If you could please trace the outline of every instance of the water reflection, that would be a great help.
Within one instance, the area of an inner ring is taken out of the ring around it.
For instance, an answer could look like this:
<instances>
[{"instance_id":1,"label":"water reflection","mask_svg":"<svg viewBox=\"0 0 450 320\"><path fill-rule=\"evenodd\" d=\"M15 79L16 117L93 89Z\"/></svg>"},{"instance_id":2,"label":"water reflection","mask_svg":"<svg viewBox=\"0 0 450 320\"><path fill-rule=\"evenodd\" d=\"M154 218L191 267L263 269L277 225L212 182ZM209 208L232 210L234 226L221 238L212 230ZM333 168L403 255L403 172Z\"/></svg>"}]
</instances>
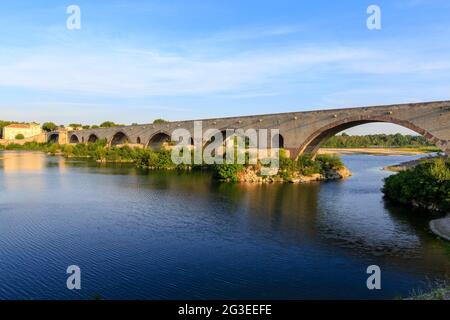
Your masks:
<instances>
[{"instance_id":1,"label":"water reflection","mask_svg":"<svg viewBox=\"0 0 450 320\"><path fill-rule=\"evenodd\" d=\"M62 159L33 153L2 153L0 161L0 288L0 298L88 298L91 293L100 293L106 298L159 298L164 299L237 298L391 298L422 285L426 278L447 278L450 272L449 245L429 234L426 217L412 214L410 209L385 202L380 191L382 179L390 173L381 171L380 167L413 158L401 157L348 156L343 160L355 175L347 181L303 185L275 184L271 185L218 183L207 173L150 172L125 165L110 166ZM65 280L61 269L76 261L88 269L86 290L77 297L59 288ZM382 266L384 289L380 292L368 292L365 286L365 269L370 263Z\"/></svg>"}]
</instances>

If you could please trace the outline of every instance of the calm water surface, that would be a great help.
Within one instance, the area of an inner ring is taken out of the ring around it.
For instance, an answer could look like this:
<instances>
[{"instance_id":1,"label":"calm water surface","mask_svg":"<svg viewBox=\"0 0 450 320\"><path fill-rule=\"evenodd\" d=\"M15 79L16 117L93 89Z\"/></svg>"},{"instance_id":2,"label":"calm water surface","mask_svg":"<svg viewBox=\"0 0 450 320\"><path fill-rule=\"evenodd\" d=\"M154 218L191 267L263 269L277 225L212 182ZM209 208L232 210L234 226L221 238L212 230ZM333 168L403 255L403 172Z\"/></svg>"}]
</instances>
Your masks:
<instances>
[{"instance_id":1,"label":"calm water surface","mask_svg":"<svg viewBox=\"0 0 450 320\"><path fill-rule=\"evenodd\" d=\"M400 156L344 156L343 160L355 175L346 181L297 185L280 185L223 184L213 181L208 174L151 173L127 167L107 167L46 156L40 153L4 152L0 154L0 299L91 299L98 295L107 299L237 299L393 298L399 295L406 296L414 289L422 288L435 279L448 279L450 274L450 246L429 233L426 219L410 209L387 203L380 192L382 181L389 173L379 169L384 166L416 158ZM374 292L366 289L366 268L374 263L382 268L382 290ZM66 289L66 267L77 264L82 269L82 291L73 292Z\"/></svg>"}]
</instances>

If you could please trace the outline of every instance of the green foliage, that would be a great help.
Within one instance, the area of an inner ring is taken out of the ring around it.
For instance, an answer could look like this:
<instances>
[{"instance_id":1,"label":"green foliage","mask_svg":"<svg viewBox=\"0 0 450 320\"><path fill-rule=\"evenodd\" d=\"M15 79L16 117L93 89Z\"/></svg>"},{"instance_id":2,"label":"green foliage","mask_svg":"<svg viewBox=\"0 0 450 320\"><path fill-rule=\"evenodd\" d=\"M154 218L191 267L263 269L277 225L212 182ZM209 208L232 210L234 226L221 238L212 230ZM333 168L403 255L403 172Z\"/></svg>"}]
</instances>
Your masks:
<instances>
[{"instance_id":1,"label":"green foliage","mask_svg":"<svg viewBox=\"0 0 450 320\"><path fill-rule=\"evenodd\" d=\"M153 124L162 124L170 122L163 119L157 119L153 121Z\"/></svg>"},{"instance_id":2,"label":"green foliage","mask_svg":"<svg viewBox=\"0 0 450 320\"><path fill-rule=\"evenodd\" d=\"M57 125L55 123L51 122L46 122L42 125L42 129L47 132L49 132L53 131L57 129Z\"/></svg>"},{"instance_id":3,"label":"green foliage","mask_svg":"<svg viewBox=\"0 0 450 320\"><path fill-rule=\"evenodd\" d=\"M336 148L355 148L378 147L412 147L433 146L422 136L417 136L397 134L392 134L388 135L384 134L366 135L362 136L356 135L351 136L344 133L344 134L331 137L331 138L322 145L323 147Z\"/></svg>"},{"instance_id":4,"label":"green foliage","mask_svg":"<svg viewBox=\"0 0 450 320\"><path fill-rule=\"evenodd\" d=\"M136 154L135 163L137 167L144 168L150 168L154 166L157 161L157 157L158 157L157 153L153 151L150 149L141 149L141 152L137 152Z\"/></svg>"},{"instance_id":5,"label":"green foliage","mask_svg":"<svg viewBox=\"0 0 450 320\"><path fill-rule=\"evenodd\" d=\"M15 138L17 140L21 140L25 139L24 135L20 133L16 135Z\"/></svg>"},{"instance_id":6,"label":"green foliage","mask_svg":"<svg viewBox=\"0 0 450 320\"><path fill-rule=\"evenodd\" d=\"M450 212L450 161L440 158L422 163L411 169L404 171L398 173L385 179L384 186L382 190L385 195L390 198L404 204L415 204L425 208L434 208L446 212Z\"/></svg>"},{"instance_id":7,"label":"green foliage","mask_svg":"<svg viewBox=\"0 0 450 320\"><path fill-rule=\"evenodd\" d=\"M335 170L343 168L344 166L340 158L334 155L318 155L316 156L316 160L320 163L322 168L326 170Z\"/></svg>"},{"instance_id":8,"label":"green foliage","mask_svg":"<svg viewBox=\"0 0 450 320\"><path fill-rule=\"evenodd\" d=\"M211 170L216 178L224 181L235 182L239 180L239 176L247 167L253 167L256 174L263 164L249 165L249 153L245 154L246 160L246 164L237 164L235 159L235 163L229 163L210 165L203 164L201 165L188 164L176 165L172 162L171 155L171 150L163 149L158 151L154 151L148 148L132 148L128 146L118 147L107 147L107 141L103 139L93 143L84 143L60 145L48 143L41 144L33 142L27 143L23 145L11 145L4 147L0 146L0 148L11 150L40 150L52 154L61 154L70 158L85 158L103 162L127 162L134 163L136 167L163 170L168 170L177 169L181 170L196 169L202 169ZM314 160L309 156L302 156L295 160L290 159L282 149L280 155L280 168L278 176L287 181L299 174L306 175L310 175L316 173L323 173L325 169L337 168L343 165L337 157L321 156ZM194 150L191 150L191 159L194 160Z\"/></svg>"},{"instance_id":9,"label":"green foliage","mask_svg":"<svg viewBox=\"0 0 450 320\"><path fill-rule=\"evenodd\" d=\"M323 169L321 165L321 162L313 160L312 156L310 155L300 155L297 161L298 171L303 175L307 175L318 174L323 173Z\"/></svg>"},{"instance_id":10,"label":"green foliage","mask_svg":"<svg viewBox=\"0 0 450 320\"><path fill-rule=\"evenodd\" d=\"M158 152L157 151L158 156L154 164L154 168L157 169L171 169L175 168L175 166L171 159L171 151L169 150L163 149Z\"/></svg>"},{"instance_id":11,"label":"green foliage","mask_svg":"<svg viewBox=\"0 0 450 320\"><path fill-rule=\"evenodd\" d=\"M118 125L111 121L106 121L101 124L100 125L101 128L108 128L117 126Z\"/></svg>"},{"instance_id":12,"label":"green foliage","mask_svg":"<svg viewBox=\"0 0 450 320\"><path fill-rule=\"evenodd\" d=\"M291 177L297 172L298 172L299 168L298 162L286 156L286 154L284 150L280 150L279 165L279 170L278 174L281 178L285 179L289 179Z\"/></svg>"},{"instance_id":13,"label":"green foliage","mask_svg":"<svg viewBox=\"0 0 450 320\"><path fill-rule=\"evenodd\" d=\"M213 165L213 170L215 177L222 181L234 182L238 182L238 174L244 170L244 165L238 164L215 164L217 165Z\"/></svg>"}]
</instances>

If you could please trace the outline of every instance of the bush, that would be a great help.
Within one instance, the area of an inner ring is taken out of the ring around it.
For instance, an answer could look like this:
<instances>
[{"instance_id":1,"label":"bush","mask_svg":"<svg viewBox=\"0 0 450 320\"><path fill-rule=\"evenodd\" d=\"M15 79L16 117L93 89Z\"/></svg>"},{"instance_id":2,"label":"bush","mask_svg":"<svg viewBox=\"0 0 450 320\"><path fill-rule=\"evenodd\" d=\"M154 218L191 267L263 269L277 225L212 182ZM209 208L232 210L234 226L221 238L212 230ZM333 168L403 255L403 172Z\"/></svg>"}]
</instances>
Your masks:
<instances>
[{"instance_id":1,"label":"bush","mask_svg":"<svg viewBox=\"0 0 450 320\"><path fill-rule=\"evenodd\" d=\"M217 165L213 165L214 176L220 180L225 181L232 182L236 182L240 179L238 179L238 174L244 170L244 166L240 164L215 164Z\"/></svg>"},{"instance_id":2,"label":"bush","mask_svg":"<svg viewBox=\"0 0 450 320\"><path fill-rule=\"evenodd\" d=\"M312 156L310 155L301 155L298 159L297 161L298 167L299 172L303 175L310 175L314 174L323 173L323 169L321 165L321 162L313 160Z\"/></svg>"},{"instance_id":3,"label":"bush","mask_svg":"<svg viewBox=\"0 0 450 320\"><path fill-rule=\"evenodd\" d=\"M135 162L136 166L142 168L148 168L153 167L156 163L158 155L153 151L150 149L140 149L142 150L136 153Z\"/></svg>"},{"instance_id":4,"label":"bush","mask_svg":"<svg viewBox=\"0 0 450 320\"><path fill-rule=\"evenodd\" d=\"M57 129L57 125L55 123L51 122L46 122L42 125L42 129L47 132L49 132L53 131Z\"/></svg>"},{"instance_id":5,"label":"bush","mask_svg":"<svg viewBox=\"0 0 450 320\"><path fill-rule=\"evenodd\" d=\"M158 152L157 151L157 156L155 160L156 160L153 166L154 168L159 169L171 169L175 168L175 164L172 161L171 156L171 152L172 151L163 149Z\"/></svg>"},{"instance_id":6,"label":"bush","mask_svg":"<svg viewBox=\"0 0 450 320\"><path fill-rule=\"evenodd\" d=\"M24 135L22 134L17 134L15 137L16 140L21 140L25 139Z\"/></svg>"},{"instance_id":7,"label":"bush","mask_svg":"<svg viewBox=\"0 0 450 320\"><path fill-rule=\"evenodd\" d=\"M398 173L385 179L384 186L382 190L387 197L404 204L414 204L421 207L446 212L450 211L450 161L439 158L432 161L422 163L411 169L404 171Z\"/></svg>"},{"instance_id":8,"label":"bush","mask_svg":"<svg viewBox=\"0 0 450 320\"><path fill-rule=\"evenodd\" d=\"M344 165L340 159L339 157L332 155L317 155L316 160L316 161L320 162L322 167L326 170L333 170L340 169L344 167Z\"/></svg>"}]
</instances>

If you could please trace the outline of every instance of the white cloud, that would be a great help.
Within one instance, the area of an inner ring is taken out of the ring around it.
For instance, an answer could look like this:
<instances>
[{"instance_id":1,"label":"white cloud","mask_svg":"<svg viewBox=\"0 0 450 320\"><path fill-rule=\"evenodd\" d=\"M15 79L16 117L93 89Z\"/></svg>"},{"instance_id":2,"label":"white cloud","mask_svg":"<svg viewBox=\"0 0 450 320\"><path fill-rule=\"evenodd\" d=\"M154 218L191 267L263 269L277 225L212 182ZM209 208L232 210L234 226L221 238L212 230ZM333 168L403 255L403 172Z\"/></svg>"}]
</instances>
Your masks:
<instances>
[{"instance_id":1,"label":"white cloud","mask_svg":"<svg viewBox=\"0 0 450 320\"><path fill-rule=\"evenodd\" d=\"M448 74L450 67L450 61L438 57L430 58L428 53L415 52L411 47L398 50L371 49L366 46L353 46L329 45L258 49L218 56L208 54L209 47L204 45L183 53L168 53L155 49L125 47L109 44L104 46L84 44L76 47L66 46L25 49L17 48L0 48L0 86L46 90L54 92L65 92L107 97L195 96L227 94L231 97L273 95L276 89L292 82L307 82L312 79L316 81L322 77L326 82L329 77L356 75L403 76L408 75L417 76L431 74ZM295 32L295 28L271 28L268 32L288 33Z\"/></svg>"}]
</instances>

